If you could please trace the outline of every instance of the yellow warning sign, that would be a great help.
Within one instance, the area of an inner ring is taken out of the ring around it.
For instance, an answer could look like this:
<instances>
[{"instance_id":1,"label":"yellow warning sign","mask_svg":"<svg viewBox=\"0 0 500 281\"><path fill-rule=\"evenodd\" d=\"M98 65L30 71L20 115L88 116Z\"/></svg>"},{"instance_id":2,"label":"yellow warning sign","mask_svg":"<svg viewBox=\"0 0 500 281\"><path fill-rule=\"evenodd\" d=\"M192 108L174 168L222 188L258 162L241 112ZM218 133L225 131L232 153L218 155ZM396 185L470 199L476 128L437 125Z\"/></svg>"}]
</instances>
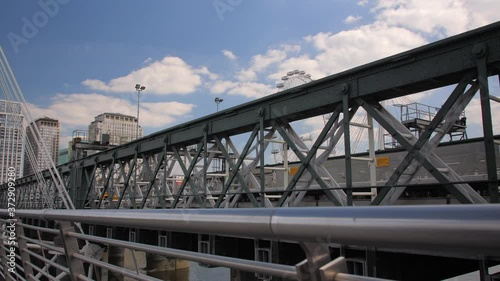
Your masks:
<instances>
[{"instance_id":1,"label":"yellow warning sign","mask_svg":"<svg viewBox=\"0 0 500 281\"><path fill-rule=\"evenodd\" d=\"M291 175L295 175L297 172L299 168L300 167L290 167L289 170L289 174Z\"/></svg>"},{"instance_id":2,"label":"yellow warning sign","mask_svg":"<svg viewBox=\"0 0 500 281\"><path fill-rule=\"evenodd\" d=\"M390 165L390 157L386 156L382 156L384 157L377 157L376 160L376 167L389 167Z\"/></svg>"}]
</instances>

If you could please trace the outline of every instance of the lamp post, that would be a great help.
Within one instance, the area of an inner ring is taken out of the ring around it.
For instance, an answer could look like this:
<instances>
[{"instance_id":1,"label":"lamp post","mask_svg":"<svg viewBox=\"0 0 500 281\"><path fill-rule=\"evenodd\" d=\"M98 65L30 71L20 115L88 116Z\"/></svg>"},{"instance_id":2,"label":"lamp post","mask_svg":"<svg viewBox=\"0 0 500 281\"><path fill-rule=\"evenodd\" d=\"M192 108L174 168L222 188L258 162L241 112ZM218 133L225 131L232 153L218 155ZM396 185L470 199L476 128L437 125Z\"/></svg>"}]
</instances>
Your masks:
<instances>
[{"instance_id":1,"label":"lamp post","mask_svg":"<svg viewBox=\"0 0 500 281\"><path fill-rule=\"evenodd\" d=\"M223 99L218 97L216 97L215 100L214 100L217 106L217 113L219 109L219 103L223 102Z\"/></svg>"},{"instance_id":2,"label":"lamp post","mask_svg":"<svg viewBox=\"0 0 500 281\"><path fill-rule=\"evenodd\" d=\"M136 84L135 87L135 88L137 92L138 97L137 102L137 126L136 135L136 139L138 139L139 133L139 112L140 96L140 92L144 90L145 90L145 86L141 86L140 84Z\"/></svg>"}]
</instances>

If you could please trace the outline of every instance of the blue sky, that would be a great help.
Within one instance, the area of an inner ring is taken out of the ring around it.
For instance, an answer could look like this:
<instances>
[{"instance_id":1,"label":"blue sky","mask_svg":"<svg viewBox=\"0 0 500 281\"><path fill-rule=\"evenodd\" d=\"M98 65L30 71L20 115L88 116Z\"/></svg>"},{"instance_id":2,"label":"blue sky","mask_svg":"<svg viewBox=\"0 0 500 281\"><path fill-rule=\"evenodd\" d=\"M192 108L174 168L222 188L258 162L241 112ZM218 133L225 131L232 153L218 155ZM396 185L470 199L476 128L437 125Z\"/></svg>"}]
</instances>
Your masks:
<instances>
[{"instance_id":1,"label":"blue sky","mask_svg":"<svg viewBox=\"0 0 500 281\"><path fill-rule=\"evenodd\" d=\"M12 67L34 117L42 115L59 118L62 124L63 147L74 129L85 129L95 116L105 111L135 115L137 97L133 89L137 82L145 85L146 89L141 96L141 122L147 134L215 112L214 97L224 98L221 108L231 107L276 92L275 85L288 70L299 69L308 72L315 79L496 21L499 2L491 0L446 0L433 2L413 0L375 0L349 1L345 0L291 1L236 0L182 1L111 1L42 0L38 1L3 1L0 11L0 43ZM320 122L312 120L305 123L303 131L314 131L321 127ZM422 102L438 102L428 92L414 97ZM480 122L471 117L471 124Z\"/></svg>"}]
</instances>

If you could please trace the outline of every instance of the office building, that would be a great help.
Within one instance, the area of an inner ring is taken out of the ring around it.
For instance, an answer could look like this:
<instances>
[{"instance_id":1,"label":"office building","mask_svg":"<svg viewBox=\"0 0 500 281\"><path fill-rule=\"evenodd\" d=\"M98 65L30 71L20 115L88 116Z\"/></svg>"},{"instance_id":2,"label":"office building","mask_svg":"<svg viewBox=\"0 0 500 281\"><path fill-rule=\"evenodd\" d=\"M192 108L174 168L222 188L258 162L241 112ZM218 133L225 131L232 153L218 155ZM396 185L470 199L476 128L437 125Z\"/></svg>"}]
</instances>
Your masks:
<instances>
[{"instance_id":1,"label":"office building","mask_svg":"<svg viewBox=\"0 0 500 281\"><path fill-rule=\"evenodd\" d=\"M21 110L21 104L16 102L0 100L0 183L5 183L7 181L9 170L15 169L17 179L23 175L22 166L23 144L23 116Z\"/></svg>"},{"instance_id":2,"label":"office building","mask_svg":"<svg viewBox=\"0 0 500 281\"><path fill-rule=\"evenodd\" d=\"M137 117L117 113L104 113L95 117L95 119L89 126L89 139L90 143L99 143L105 145L118 145L126 143L136 139L137 135ZM138 136L139 138L143 136L143 130L140 126Z\"/></svg>"},{"instance_id":3,"label":"office building","mask_svg":"<svg viewBox=\"0 0 500 281\"><path fill-rule=\"evenodd\" d=\"M56 165L58 164L58 160L60 137L60 125L59 121L45 116L37 119L35 121L30 123L26 130L26 150L24 161L24 175L30 175L37 171L48 169L51 165L50 159ZM32 148L34 159L36 159L36 163L30 160L28 152L30 146ZM36 137L34 126L35 123L40 134L40 138ZM42 143L46 146L46 151L42 147Z\"/></svg>"}]
</instances>

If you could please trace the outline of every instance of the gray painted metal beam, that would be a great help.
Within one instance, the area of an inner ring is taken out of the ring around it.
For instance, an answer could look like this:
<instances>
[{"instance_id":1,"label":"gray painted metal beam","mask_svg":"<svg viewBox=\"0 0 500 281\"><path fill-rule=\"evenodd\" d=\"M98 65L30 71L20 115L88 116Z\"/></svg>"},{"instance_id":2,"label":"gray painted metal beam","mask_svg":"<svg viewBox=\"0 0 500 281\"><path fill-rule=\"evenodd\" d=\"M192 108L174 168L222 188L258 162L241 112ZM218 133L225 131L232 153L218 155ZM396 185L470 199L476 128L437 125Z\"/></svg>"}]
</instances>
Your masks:
<instances>
[{"instance_id":1,"label":"gray painted metal beam","mask_svg":"<svg viewBox=\"0 0 500 281\"><path fill-rule=\"evenodd\" d=\"M488 180L490 180L488 187L491 203L500 203L498 184L497 166L495 158L495 149L491 111L488 77L487 58L489 49L485 43L474 45L473 52L477 59L478 81L479 81L482 118L484 141L486 156L486 160L488 175Z\"/></svg>"}]
</instances>

